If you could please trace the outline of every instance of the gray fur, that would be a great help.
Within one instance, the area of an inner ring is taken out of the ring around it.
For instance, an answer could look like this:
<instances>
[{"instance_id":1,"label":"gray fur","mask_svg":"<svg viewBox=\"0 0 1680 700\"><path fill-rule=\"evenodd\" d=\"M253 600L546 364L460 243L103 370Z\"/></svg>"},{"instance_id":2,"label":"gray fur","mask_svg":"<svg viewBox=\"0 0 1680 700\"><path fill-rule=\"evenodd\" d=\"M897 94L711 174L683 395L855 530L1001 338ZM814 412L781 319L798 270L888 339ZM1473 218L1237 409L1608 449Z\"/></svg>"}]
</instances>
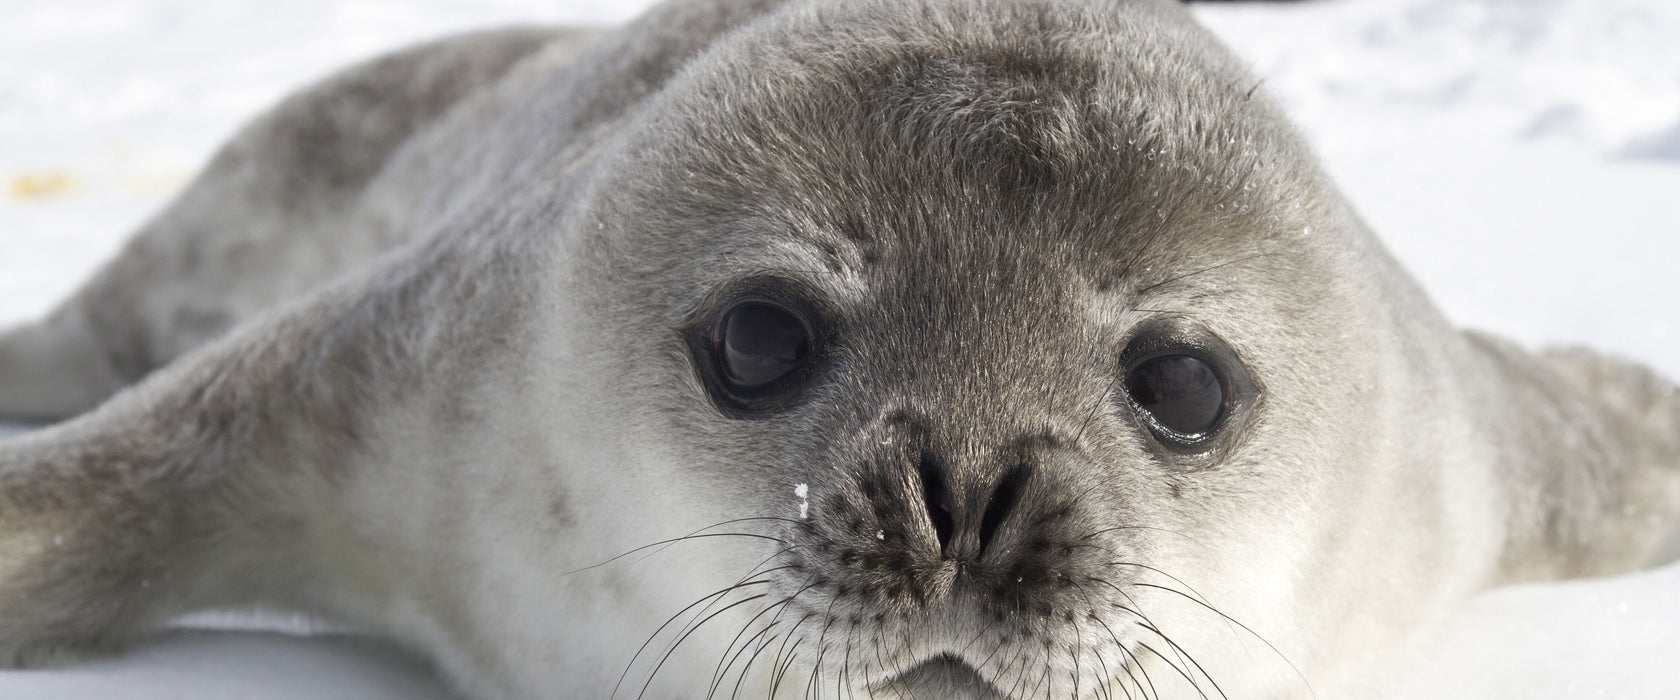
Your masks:
<instances>
[{"instance_id":1,"label":"gray fur","mask_svg":"<svg viewBox=\"0 0 1680 700\"><path fill-rule=\"evenodd\" d=\"M240 134L123 255L45 321L0 335L0 415L70 420L0 443L0 660L35 665L112 649L183 612L211 607L274 606L347 620L430 653L466 693L487 697L605 697L610 694L699 697L728 663L719 691L917 696L1095 696L1366 697L1378 694L1456 601L1501 582L1618 572L1648 562L1680 512L1680 414L1672 386L1648 372L1580 350L1535 354L1450 327L1357 219L1255 81L1174 3L957 0L774 3L700 0L667 4L616 33L521 29L445 40L358 67L288 100ZM835 327L807 394L770 418L742 421L713 405L685 340L743 280L769 278L803 291ZM1120 353L1143 330L1164 323L1220 338L1254 384L1216 441L1191 453L1162 448L1119 396ZM987 535L961 525L943 556L927 503L932 469L962 522L979 521L1011 474L1024 474L1013 511ZM710 534L605 563L617 554L694 531ZM677 627L659 624L699 600Z\"/></svg>"}]
</instances>

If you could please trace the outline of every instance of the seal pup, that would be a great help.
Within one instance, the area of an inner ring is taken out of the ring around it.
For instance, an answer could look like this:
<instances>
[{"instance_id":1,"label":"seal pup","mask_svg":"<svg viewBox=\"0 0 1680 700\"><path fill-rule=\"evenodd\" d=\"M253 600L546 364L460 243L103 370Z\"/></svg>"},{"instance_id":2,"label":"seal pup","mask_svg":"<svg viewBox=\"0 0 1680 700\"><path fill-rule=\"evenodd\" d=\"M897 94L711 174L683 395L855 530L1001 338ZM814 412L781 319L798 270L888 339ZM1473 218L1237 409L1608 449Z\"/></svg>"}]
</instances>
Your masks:
<instances>
[{"instance_id":1,"label":"seal pup","mask_svg":"<svg viewBox=\"0 0 1680 700\"><path fill-rule=\"evenodd\" d=\"M46 321L0 338L0 406L13 415L76 418L0 445L0 655L14 663L48 663L108 649L187 609L263 605L346 619L431 653L467 693L489 697L750 695L1340 697L1373 695L1406 645L1468 593L1500 582L1616 571L1642 563L1676 511L1676 414L1668 385L1639 370L1580 351L1536 355L1449 327L1367 233L1248 75L1172 3L675 3L614 34L527 31L454 38L355 69L289 101L246 131L110 268Z\"/></svg>"}]
</instances>

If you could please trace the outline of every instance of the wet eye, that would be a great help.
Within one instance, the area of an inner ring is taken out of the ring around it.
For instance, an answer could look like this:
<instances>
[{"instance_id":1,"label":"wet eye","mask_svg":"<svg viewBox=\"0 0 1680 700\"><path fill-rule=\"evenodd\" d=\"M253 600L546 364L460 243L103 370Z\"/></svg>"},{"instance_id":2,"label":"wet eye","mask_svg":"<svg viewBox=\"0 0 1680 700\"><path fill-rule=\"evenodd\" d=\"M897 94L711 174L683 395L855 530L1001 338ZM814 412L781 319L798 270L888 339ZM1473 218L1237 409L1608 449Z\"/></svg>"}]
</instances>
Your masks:
<instances>
[{"instance_id":1,"label":"wet eye","mask_svg":"<svg viewBox=\"0 0 1680 700\"><path fill-rule=\"evenodd\" d=\"M713 406L729 418L748 420L766 419L796 407L812 394L809 386L823 375L819 370L834 332L831 314L825 313L819 296L801 283L772 277L748 278L720 294L721 299L702 309L681 332L689 348L692 365Z\"/></svg>"},{"instance_id":2,"label":"wet eye","mask_svg":"<svg viewBox=\"0 0 1680 700\"><path fill-rule=\"evenodd\" d=\"M810 356L812 341L807 324L792 312L771 304L759 302L746 302L738 305L727 311L718 327L717 354L723 376L732 394L750 396L767 389L802 366Z\"/></svg>"},{"instance_id":3,"label":"wet eye","mask_svg":"<svg viewBox=\"0 0 1680 700\"><path fill-rule=\"evenodd\" d=\"M1216 371L1205 361L1189 355L1164 355L1144 361L1130 370L1126 377L1125 388L1134 404L1148 415L1153 422L1178 438L1194 438L1212 429L1226 409L1228 393Z\"/></svg>"}]
</instances>

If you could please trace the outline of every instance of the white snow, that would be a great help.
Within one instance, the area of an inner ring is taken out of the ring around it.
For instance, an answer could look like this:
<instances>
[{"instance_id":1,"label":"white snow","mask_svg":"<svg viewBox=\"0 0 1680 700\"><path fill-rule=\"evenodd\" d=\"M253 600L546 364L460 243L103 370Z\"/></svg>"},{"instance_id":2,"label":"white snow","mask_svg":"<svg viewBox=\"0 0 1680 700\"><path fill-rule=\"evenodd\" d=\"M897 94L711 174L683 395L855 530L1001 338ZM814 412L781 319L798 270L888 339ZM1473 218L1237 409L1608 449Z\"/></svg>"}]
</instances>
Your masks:
<instances>
[{"instance_id":1,"label":"white snow","mask_svg":"<svg viewBox=\"0 0 1680 700\"><path fill-rule=\"evenodd\" d=\"M0 697L19 700L134 700L152 698L159 700L299 700L322 698L353 700L443 700L454 696L439 682L423 660L367 638L332 635L299 636L272 632L238 631L170 630L124 654L53 670L10 672L0 675Z\"/></svg>"},{"instance_id":2,"label":"white snow","mask_svg":"<svg viewBox=\"0 0 1680 700\"><path fill-rule=\"evenodd\" d=\"M1530 344L1582 343L1643 361L1680 378L1680 288L1668 273L1680 245L1680 72L1680 3L1646 0L1344 0L1327 2L1202 6L1197 14L1244 57L1304 129L1330 171L1379 234L1444 309L1461 324L1490 330Z\"/></svg>"},{"instance_id":3,"label":"white snow","mask_svg":"<svg viewBox=\"0 0 1680 700\"><path fill-rule=\"evenodd\" d=\"M1680 4L1668 0L1321 0L1317 2L1197 7L1197 14L1232 44L1292 112L1336 179L1385 241L1454 320L1531 343L1582 343L1637 359L1680 378L1680 285L1670 273L1680 252ZM293 1L83 0L71 4L2 0L0 28L0 327L40 315L115 251L128 232L162 204L234 128L284 93L350 61L419 39L464 29L529 21L617 21L634 15L646 2L609 4L564 0ZM1670 669L1680 644L1680 564L1618 578L1526 586L1497 591L1472 601L1399 696L1421 698L1680 698L1680 677ZM417 698L446 696L422 663L378 643L344 637L181 631L147 642L128 655L58 670L0 673L0 698Z\"/></svg>"}]
</instances>

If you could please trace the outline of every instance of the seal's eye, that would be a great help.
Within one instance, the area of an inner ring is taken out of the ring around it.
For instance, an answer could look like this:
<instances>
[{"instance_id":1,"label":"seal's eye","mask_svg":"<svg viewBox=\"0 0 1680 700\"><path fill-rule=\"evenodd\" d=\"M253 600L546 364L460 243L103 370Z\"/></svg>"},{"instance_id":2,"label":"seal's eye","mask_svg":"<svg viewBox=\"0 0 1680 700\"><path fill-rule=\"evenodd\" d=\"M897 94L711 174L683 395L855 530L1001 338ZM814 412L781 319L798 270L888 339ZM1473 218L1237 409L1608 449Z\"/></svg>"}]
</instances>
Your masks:
<instances>
[{"instance_id":1,"label":"seal's eye","mask_svg":"<svg viewBox=\"0 0 1680 700\"><path fill-rule=\"evenodd\" d=\"M1123 378L1123 407L1147 434L1158 456L1181 468L1206 468L1218 463L1241 443L1262 404L1263 389L1234 349L1206 327L1187 317L1163 315L1139 323L1118 359Z\"/></svg>"},{"instance_id":2,"label":"seal's eye","mask_svg":"<svg viewBox=\"0 0 1680 700\"><path fill-rule=\"evenodd\" d=\"M1154 422L1178 438L1193 438L1213 428L1225 410L1227 403L1227 392L1217 372L1206 362L1190 355L1162 355L1142 362L1128 372L1125 383L1126 390L1137 407L1148 413Z\"/></svg>"},{"instance_id":3,"label":"seal's eye","mask_svg":"<svg viewBox=\"0 0 1680 700\"><path fill-rule=\"evenodd\" d=\"M811 334L805 323L793 313L774 305L760 302L747 302L734 307L727 312L719 325L717 343L722 372L733 394L751 395L770 386L800 367L808 358L811 348Z\"/></svg>"},{"instance_id":4,"label":"seal's eye","mask_svg":"<svg viewBox=\"0 0 1680 700\"><path fill-rule=\"evenodd\" d=\"M716 301L703 307L680 332L689 348L693 367L714 406L729 418L750 420L767 419L798 406L811 395L811 384L824 375L820 370L834 332L833 315L822 305L820 295L799 282L771 277L745 279L731 289L721 290Z\"/></svg>"}]
</instances>

